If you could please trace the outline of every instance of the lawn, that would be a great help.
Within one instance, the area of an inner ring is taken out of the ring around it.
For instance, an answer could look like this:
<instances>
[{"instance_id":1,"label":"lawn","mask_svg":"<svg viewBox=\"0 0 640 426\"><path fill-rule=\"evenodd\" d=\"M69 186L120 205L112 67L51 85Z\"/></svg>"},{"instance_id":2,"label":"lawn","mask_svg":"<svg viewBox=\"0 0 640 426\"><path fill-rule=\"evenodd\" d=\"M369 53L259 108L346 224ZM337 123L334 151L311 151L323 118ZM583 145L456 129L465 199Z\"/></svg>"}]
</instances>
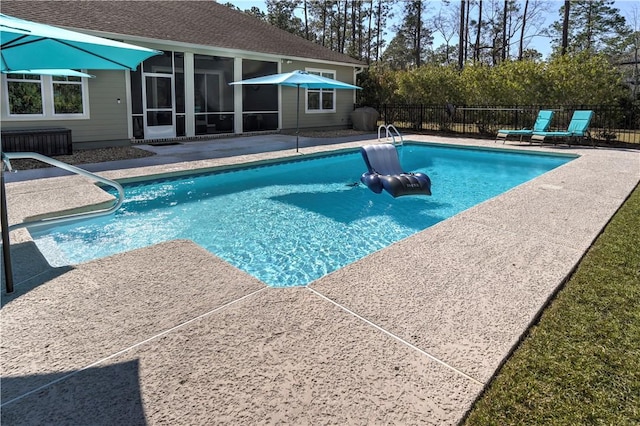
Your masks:
<instances>
[{"instance_id":1,"label":"lawn","mask_svg":"<svg viewBox=\"0 0 640 426\"><path fill-rule=\"evenodd\" d=\"M498 373L483 395L475 404L464 425L640 425L640 187L637 187L590 249L566 284L543 313L538 323L530 329L518 348Z\"/></svg>"}]
</instances>

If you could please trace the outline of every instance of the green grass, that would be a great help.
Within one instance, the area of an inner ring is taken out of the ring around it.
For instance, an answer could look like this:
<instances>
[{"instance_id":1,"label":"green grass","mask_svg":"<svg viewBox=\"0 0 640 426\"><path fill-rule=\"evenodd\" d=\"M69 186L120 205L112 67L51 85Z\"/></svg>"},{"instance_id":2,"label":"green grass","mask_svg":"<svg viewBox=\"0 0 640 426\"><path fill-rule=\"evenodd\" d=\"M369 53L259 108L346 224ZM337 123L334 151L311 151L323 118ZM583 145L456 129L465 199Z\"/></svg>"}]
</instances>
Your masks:
<instances>
[{"instance_id":1,"label":"green grass","mask_svg":"<svg viewBox=\"0 0 640 426\"><path fill-rule=\"evenodd\" d=\"M637 187L593 245L565 286L541 316L540 320L528 333L512 356L505 364L473 408L464 424L473 425L640 425L640 187Z\"/></svg>"}]
</instances>

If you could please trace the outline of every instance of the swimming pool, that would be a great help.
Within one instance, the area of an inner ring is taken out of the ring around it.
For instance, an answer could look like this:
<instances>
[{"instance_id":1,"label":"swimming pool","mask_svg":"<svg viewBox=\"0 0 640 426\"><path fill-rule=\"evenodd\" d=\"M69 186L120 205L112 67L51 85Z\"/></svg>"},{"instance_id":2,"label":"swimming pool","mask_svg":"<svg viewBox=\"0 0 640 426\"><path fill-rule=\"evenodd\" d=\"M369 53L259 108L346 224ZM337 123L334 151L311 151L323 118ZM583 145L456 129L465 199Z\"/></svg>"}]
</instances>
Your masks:
<instances>
[{"instance_id":1,"label":"swimming pool","mask_svg":"<svg viewBox=\"0 0 640 426\"><path fill-rule=\"evenodd\" d=\"M427 173L432 179L433 196L407 196L394 199L386 193L376 194L357 182L366 168L358 150L246 168L125 185L125 203L114 215L55 227L30 229L34 241L52 266L75 264L174 239L190 239L223 259L272 286L288 286L303 285L441 221L569 161L574 157L438 146L425 144L405 144L399 151L404 170Z\"/></svg>"}]
</instances>

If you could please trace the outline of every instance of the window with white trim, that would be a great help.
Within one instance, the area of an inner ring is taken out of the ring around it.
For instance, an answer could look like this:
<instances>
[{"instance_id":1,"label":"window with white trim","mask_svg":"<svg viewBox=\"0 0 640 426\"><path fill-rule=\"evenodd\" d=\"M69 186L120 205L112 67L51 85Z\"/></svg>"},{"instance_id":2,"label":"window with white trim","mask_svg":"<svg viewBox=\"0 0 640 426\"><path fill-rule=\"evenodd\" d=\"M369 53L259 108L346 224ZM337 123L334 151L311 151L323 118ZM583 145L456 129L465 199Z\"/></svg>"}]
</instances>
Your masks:
<instances>
[{"instance_id":1,"label":"window with white trim","mask_svg":"<svg viewBox=\"0 0 640 426\"><path fill-rule=\"evenodd\" d=\"M307 101L306 104L306 112L308 113L323 112L321 113L330 112L336 112L335 99L335 89L307 89L306 94ZM307 69L306 72L331 79L335 79L336 72L332 70L312 69Z\"/></svg>"},{"instance_id":2,"label":"window with white trim","mask_svg":"<svg viewBox=\"0 0 640 426\"><path fill-rule=\"evenodd\" d=\"M7 74L6 82L7 86L6 92L8 95L8 107L7 111L10 116L16 115L21 116L43 116L43 93L41 75L15 74Z\"/></svg>"},{"instance_id":3,"label":"window with white trim","mask_svg":"<svg viewBox=\"0 0 640 426\"><path fill-rule=\"evenodd\" d=\"M78 119L89 118L88 107L88 91L86 78L71 76L54 76L23 74L7 74L5 81L6 105L7 116L12 119L39 120L54 119Z\"/></svg>"},{"instance_id":4,"label":"window with white trim","mask_svg":"<svg viewBox=\"0 0 640 426\"><path fill-rule=\"evenodd\" d=\"M54 115L67 114L84 114L83 89L82 77L62 76L52 76L52 86L54 109Z\"/></svg>"}]
</instances>

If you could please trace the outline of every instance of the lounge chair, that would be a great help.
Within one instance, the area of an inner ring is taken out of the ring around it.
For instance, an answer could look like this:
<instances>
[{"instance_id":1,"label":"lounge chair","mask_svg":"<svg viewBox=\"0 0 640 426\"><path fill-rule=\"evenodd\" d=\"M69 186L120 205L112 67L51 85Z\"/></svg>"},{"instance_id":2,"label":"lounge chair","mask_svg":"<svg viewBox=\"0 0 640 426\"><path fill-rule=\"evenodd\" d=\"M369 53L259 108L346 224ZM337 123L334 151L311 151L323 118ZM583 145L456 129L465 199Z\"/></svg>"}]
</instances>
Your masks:
<instances>
[{"instance_id":1,"label":"lounge chair","mask_svg":"<svg viewBox=\"0 0 640 426\"><path fill-rule=\"evenodd\" d=\"M398 152L395 146L389 143L381 143L383 144L367 145L361 147L361 153L368 169L361 177L361 181L373 192L379 194L384 189L395 198L399 196L408 195L431 195L431 183L430 179L426 174L418 172L412 173L408 173L402 170L399 160Z\"/></svg>"},{"instance_id":2,"label":"lounge chair","mask_svg":"<svg viewBox=\"0 0 640 426\"><path fill-rule=\"evenodd\" d=\"M532 129L503 129L499 130L494 141L495 143L498 139L502 139L504 144L509 136L519 136L521 143L524 136L531 136L535 132L543 132L548 130L552 118L554 114L554 112L550 110L540 110Z\"/></svg>"},{"instance_id":3,"label":"lounge chair","mask_svg":"<svg viewBox=\"0 0 640 426\"><path fill-rule=\"evenodd\" d=\"M532 141L539 141L542 145L546 138L554 139L561 138L567 139L569 142L573 139L577 140L579 139L586 138L591 140L593 145L593 140L588 129L594 113L590 110L575 110L568 127L566 131L554 131L534 132L531 138Z\"/></svg>"}]
</instances>

